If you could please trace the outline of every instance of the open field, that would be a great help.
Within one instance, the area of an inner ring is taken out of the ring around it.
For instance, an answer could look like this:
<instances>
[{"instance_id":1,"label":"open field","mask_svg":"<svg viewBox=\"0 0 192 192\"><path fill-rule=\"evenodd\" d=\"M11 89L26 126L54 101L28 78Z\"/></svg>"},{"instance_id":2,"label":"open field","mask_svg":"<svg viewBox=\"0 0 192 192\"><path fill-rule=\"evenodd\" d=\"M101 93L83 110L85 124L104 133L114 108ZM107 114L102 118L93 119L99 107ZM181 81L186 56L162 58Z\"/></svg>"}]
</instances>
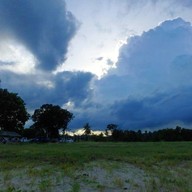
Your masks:
<instances>
[{"instance_id":1,"label":"open field","mask_svg":"<svg viewBox=\"0 0 192 192\"><path fill-rule=\"evenodd\" d=\"M87 192L110 192L133 191L144 191L148 192L161 191L192 192L192 142L178 142L136 143L115 143L79 142L81 143L43 144L0 144L0 192L30 192L34 191L51 192Z\"/></svg>"}]
</instances>

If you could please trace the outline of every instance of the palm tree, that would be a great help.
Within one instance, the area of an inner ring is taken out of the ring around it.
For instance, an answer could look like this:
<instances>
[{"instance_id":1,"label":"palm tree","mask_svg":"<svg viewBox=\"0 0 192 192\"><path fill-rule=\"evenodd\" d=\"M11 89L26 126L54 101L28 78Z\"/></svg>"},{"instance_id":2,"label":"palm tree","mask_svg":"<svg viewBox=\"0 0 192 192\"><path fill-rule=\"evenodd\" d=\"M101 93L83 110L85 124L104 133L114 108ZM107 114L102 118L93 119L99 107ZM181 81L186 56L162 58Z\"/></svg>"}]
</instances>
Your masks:
<instances>
[{"instance_id":1,"label":"palm tree","mask_svg":"<svg viewBox=\"0 0 192 192\"><path fill-rule=\"evenodd\" d=\"M91 128L89 124L90 123L86 123L83 128L84 132L84 133L86 136L86 140L88 140L88 135L92 134L91 133Z\"/></svg>"}]
</instances>

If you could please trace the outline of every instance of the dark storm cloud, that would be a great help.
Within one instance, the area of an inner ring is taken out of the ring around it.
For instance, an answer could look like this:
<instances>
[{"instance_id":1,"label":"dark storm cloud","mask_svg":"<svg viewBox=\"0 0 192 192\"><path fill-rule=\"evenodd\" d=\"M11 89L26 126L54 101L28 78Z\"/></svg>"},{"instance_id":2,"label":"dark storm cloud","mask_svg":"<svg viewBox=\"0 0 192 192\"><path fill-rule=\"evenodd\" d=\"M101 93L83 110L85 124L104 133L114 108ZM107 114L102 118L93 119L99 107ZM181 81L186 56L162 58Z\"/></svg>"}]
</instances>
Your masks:
<instances>
[{"instance_id":1,"label":"dark storm cloud","mask_svg":"<svg viewBox=\"0 0 192 192\"><path fill-rule=\"evenodd\" d=\"M59 98L62 99L62 95L67 93L66 98L70 99L74 102L76 106L80 105L83 100L91 98L90 97L92 92L90 87L90 83L94 75L88 72L62 72L57 75L55 79L55 84L56 84L54 92L56 92Z\"/></svg>"},{"instance_id":2,"label":"dark storm cloud","mask_svg":"<svg viewBox=\"0 0 192 192\"><path fill-rule=\"evenodd\" d=\"M6 88L10 91L18 93L24 100L29 110L33 110L38 107L39 107L43 104L48 103L56 104L61 106L69 101L73 102L76 106L80 105L83 101L87 99L91 96L92 92L90 88L90 82L93 77L92 73L76 72L63 72L56 75L38 74L40 75L23 75L5 71L0 71L0 77L2 81L2 88Z\"/></svg>"},{"instance_id":3,"label":"dark storm cloud","mask_svg":"<svg viewBox=\"0 0 192 192\"><path fill-rule=\"evenodd\" d=\"M83 127L87 122L90 123L92 129L95 130L104 130L109 123L114 123L114 116L112 116L109 105L104 103L94 103L89 101L85 104L82 105L81 108L80 112L74 112L75 116L74 120L70 123L70 126L72 129L79 128ZM119 123L119 121L115 121L118 123Z\"/></svg>"},{"instance_id":4,"label":"dark storm cloud","mask_svg":"<svg viewBox=\"0 0 192 192\"><path fill-rule=\"evenodd\" d=\"M75 33L77 29L77 22L72 14L66 10L65 2L61 0L3 0L0 3L0 26L1 24L0 34L5 34L12 37L16 39L26 46L26 48L30 50L39 61L38 67L44 70L54 70L59 64L65 60L66 55L69 42Z\"/></svg>"},{"instance_id":5,"label":"dark storm cloud","mask_svg":"<svg viewBox=\"0 0 192 192\"><path fill-rule=\"evenodd\" d=\"M129 99L115 103L110 110L113 111L113 115L119 120L120 127L125 128L133 129L150 128L157 128L155 127L163 128L169 124L176 123L180 123L191 124L192 122L191 116L192 110L192 106L189 105L192 95L192 91L191 87L187 87L189 88L185 88L174 90L161 94L157 94L151 97L146 97L142 99Z\"/></svg>"},{"instance_id":6,"label":"dark storm cloud","mask_svg":"<svg viewBox=\"0 0 192 192\"><path fill-rule=\"evenodd\" d=\"M190 104L192 96L192 87L184 87L186 88L175 89L165 93L158 93L151 96L138 99L139 98L131 98L114 102L114 104L105 104L96 106L92 106L84 111L83 113L76 113L75 118L71 124L71 128L75 128L83 126L86 122L90 123L92 128L101 130L106 128L107 124L114 123L118 125L122 129L128 129L135 130L144 129L165 128L169 126L174 127L179 124L184 124L189 127L191 126L192 122L191 116L192 112L192 107Z\"/></svg>"}]
</instances>

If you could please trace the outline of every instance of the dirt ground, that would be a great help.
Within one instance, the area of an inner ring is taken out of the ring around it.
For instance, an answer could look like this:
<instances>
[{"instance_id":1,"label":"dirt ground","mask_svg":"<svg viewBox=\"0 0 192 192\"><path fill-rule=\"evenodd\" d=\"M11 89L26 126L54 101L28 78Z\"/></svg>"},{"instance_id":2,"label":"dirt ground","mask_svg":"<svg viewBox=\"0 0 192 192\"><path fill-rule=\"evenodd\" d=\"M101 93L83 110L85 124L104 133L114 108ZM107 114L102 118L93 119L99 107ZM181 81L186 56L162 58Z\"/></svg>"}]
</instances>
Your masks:
<instances>
[{"instance_id":1,"label":"dirt ground","mask_svg":"<svg viewBox=\"0 0 192 192\"><path fill-rule=\"evenodd\" d=\"M69 171L64 171L56 169L54 170L50 167L41 167L22 169L17 170L17 169L1 173L0 176L0 191L6 191L13 192L11 191L22 192L36 192L40 191L49 192L112 192L130 191L134 192L145 191L149 191L150 176L145 173L144 170L138 168L132 165L115 162L98 161L96 162L92 162L86 165L82 169L80 167L73 172Z\"/></svg>"}]
</instances>

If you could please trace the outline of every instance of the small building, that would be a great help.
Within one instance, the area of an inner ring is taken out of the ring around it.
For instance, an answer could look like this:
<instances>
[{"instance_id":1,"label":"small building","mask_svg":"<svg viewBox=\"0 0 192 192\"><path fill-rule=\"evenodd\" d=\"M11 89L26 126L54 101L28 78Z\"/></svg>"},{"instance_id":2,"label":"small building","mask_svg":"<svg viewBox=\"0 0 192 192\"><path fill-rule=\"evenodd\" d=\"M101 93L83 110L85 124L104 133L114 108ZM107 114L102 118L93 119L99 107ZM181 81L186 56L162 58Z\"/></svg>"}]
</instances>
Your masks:
<instances>
[{"instance_id":1,"label":"small building","mask_svg":"<svg viewBox=\"0 0 192 192\"><path fill-rule=\"evenodd\" d=\"M18 142L20 140L21 136L21 135L15 132L7 131L0 131L0 143L13 142Z\"/></svg>"}]
</instances>

